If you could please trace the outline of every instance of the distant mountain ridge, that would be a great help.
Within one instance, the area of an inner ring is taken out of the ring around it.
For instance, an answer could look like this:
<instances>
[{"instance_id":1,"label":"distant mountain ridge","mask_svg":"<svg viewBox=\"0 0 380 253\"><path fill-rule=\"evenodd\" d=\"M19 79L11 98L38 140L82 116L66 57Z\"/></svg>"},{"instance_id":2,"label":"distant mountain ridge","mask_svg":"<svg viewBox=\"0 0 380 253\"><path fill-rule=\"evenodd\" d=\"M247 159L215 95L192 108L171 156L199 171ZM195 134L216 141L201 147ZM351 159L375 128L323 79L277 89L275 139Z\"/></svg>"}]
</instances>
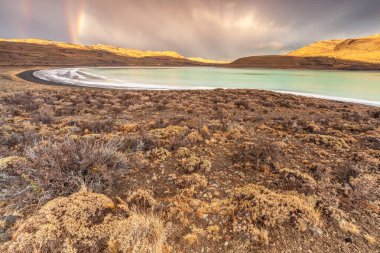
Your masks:
<instances>
[{"instance_id":1,"label":"distant mountain ridge","mask_svg":"<svg viewBox=\"0 0 380 253\"><path fill-rule=\"evenodd\" d=\"M125 66L136 65L161 66L204 65L217 64L223 62L198 58L187 58L176 52L170 51L146 51L135 49L122 48L113 46L99 44L93 45L83 45L46 40L36 39L0 39L0 65L68 65L113 66Z\"/></svg>"},{"instance_id":2,"label":"distant mountain ridge","mask_svg":"<svg viewBox=\"0 0 380 253\"><path fill-rule=\"evenodd\" d=\"M286 55L252 56L240 58L230 63L200 58L187 58L176 52L170 51L147 51L117 47L99 44L90 46L36 39L0 39L0 66L98 66L217 66L241 68L267 68L290 69L314 69L337 70L380 70L380 34L352 39L339 39L319 41L291 52Z\"/></svg>"}]
</instances>

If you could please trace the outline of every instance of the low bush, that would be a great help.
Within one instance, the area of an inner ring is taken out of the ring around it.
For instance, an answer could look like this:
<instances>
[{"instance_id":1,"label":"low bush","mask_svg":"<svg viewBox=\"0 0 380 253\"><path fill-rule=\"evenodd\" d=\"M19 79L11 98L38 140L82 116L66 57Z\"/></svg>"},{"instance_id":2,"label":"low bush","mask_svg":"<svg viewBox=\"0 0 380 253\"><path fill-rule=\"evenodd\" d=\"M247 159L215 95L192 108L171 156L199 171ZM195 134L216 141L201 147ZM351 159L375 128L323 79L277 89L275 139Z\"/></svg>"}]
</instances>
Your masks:
<instances>
[{"instance_id":1,"label":"low bush","mask_svg":"<svg viewBox=\"0 0 380 253\"><path fill-rule=\"evenodd\" d=\"M52 107L47 105L43 105L38 109L37 114L35 117L35 119L37 122L41 122L45 124L49 124L53 122L55 118L55 113Z\"/></svg>"},{"instance_id":2,"label":"low bush","mask_svg":"<svg viewBox=\"0 0 380 253\"><path fill-rule=\"evenodd\" d=\"M285 168L284 169L280 169L279 173L280 173L279 181L285 189L286 190L296 190L305 193L313 193L315 188L316 184L315 180L309 175L305 173L299 172L301 171Z\"/></svg>"},{"instance_id":3,"label":"low bush","mask_svg":"<svg viewBox=\"0 0 380 253\"><path fill-rule=\"evenodd\" d=\"M58 196L67 195L77 191L84 185L97 192L111 191L116 184L122 173L125 173L129 167L126 157L118 151L120 146L121 140L111 140L107 141L89 138L85 139L74 139L69 137L61 141L50 140L39 143L28 151L27 156L30 162L30 167L18 172L20 174L25 175L38 184L45 199L50 199Z\"/></svg>"},{"instance_id":4,"label":"low bush","mask_svg":"<svg viewBox=\"0 0 380 253\"><path fill-rule=\"evenodd\" d=\"M238 145L236 150L233 154L233 158L236 163L242 163L248 166L254 166L259 169L263 165L269 165L275 162L279 156L280 152L278 146L274 144L273 140L263 138L259 138L249 142L245 142Z\"/></svg>"},{"instance_id":5,"label":"low bush","mask_svg":"<svg viewBox=\"0 0 380 253\"><path fill-rule=\"evenodd\" d=\"M134 253L158 253L162 252L166 237L166 232L164 224L162 220L152 214L146 214L129 211L127 207L122 204L117 204L105 195L81 191L68 197L59 197L49 202L45 205L34 215L27 220L19 224L13 236L13 240L1 246L0 249L4 252L20 253L37 252L45 253L52 252L111 252Z\"/></svg>"},{"instance_id":6,"label":"low bush","mask_svg":"<svg viewBox=\"0 0 380 253\"><path fill-rule=\"evenodd\" d=\"M309 228L313 228L318 226L320 221L320 215L312 201L301 196L297 196L283 193L277 193L259 185L251 184L235 189L230 198L229 202L231 213L231 218L233 222L233 231L238 234L247 234L251 240L266 243L268 242L266 230L288 224L294 226L300 230L303 231Z\"/></svg>"}]
</instances>

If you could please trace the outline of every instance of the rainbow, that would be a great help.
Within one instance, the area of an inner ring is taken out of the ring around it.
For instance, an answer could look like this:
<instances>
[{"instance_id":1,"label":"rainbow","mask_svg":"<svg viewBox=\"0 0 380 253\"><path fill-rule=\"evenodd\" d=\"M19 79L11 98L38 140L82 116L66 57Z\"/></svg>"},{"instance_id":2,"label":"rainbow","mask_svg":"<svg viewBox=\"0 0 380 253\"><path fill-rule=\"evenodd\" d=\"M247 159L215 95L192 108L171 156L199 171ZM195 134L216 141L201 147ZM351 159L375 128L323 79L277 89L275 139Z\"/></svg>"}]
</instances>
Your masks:
<instances>
[{"instance_id":1,"label":"rainbow","mask_svg":"<svg viewBox=\"0 0 380 253\"><path fill-rule=\"evenodd\" d=\"M22 12L22 18L16 21L17 27L18 27L22 37L26 37L27 35L27 27L30 21L32 13L32 5L31 0L24 0L19 2L19 8Z\"/></svg>"},{"instance_id":2,"label":"rainbow","mask_svg":"<svg viewBox=\"0 0 380 253\"><path fill-rule=\"evenodd\" d=\"M83 32L85 24L85 0L66 0L66 15L68 26L68 30L70 37L70 41L73 43L78 43L81 35Z\"/></svg>"}]
</instances>

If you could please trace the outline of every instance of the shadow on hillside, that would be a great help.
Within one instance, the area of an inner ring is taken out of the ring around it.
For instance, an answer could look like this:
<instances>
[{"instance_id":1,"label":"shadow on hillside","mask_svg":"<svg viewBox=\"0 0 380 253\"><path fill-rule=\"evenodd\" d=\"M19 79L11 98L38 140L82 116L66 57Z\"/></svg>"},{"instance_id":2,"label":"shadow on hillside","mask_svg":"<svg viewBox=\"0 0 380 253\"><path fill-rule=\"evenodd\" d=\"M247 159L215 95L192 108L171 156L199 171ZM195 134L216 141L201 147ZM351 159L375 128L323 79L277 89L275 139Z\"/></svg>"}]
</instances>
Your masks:
<instances>
[{"instance_id":1,"label":"shadow on hillside","mask_svg":"<svg viewBox=\"0 0 380 253\"><path fill-rule=\"evenodd\" d=\"M316 69L339 70L380 70L380 64L375 64L366 62L343 60L330 57L309 57L287 56L282 56L271 55L267 56L254 56L246 57L238 59L231 63L225 66L231 67L258 68L267 68L290 69Z\"/></svg>"}]
</instances>

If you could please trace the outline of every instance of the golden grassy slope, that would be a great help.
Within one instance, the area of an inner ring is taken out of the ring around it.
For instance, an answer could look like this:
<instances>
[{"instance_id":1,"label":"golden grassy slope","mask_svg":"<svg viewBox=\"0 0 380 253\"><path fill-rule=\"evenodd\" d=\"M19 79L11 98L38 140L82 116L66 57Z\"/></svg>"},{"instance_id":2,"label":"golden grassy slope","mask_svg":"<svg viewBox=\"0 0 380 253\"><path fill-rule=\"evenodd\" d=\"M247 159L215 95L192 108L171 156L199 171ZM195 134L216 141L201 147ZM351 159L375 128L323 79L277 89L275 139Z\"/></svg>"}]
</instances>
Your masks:
<instances>
[{"instance_id":1,"label":"golden grassy slope","mask_svg":"<svg viewBox=\"0 0 380 253\"><path fill-rule=\"evenodd\" d=\"M225 63L208 59L198 58L187 58L174 51L146 51L134 49L123 48L107 45L100 44L92 45L84 45L68 43L37 39L1 39L0 37L0 42L6 42L23 43L34 44L39 46L43 46L52 45L64 49L69 49L91 51L100 51L114 55L125 57L143 58L146 57L169 57L177 59L181 59L205 63Z\"/></svg>"},{"instance_id":2,"label":"golden grassy slope","mask_svg":"<svg viewBox=\"0 0 380 253\"><path fill-rule=\"evenodd\" d=\"M348 39L343 39L320 41L304 47L289 53L288 55L290 56L311 57L309 56L317 57L332 57L337 59L346 60L366 62L373 63L380 63L380 34L362 38Z\"/></svg>"},{"instance_id":3,"label":"golden grassy slope","mask_svg":"<svg viewBox=\"0 0 380 253\"><path fill-rule=\"evenodd\" d=\"M223 64L229 63L228 61L224 61L216 60L206 59L199 57L189 57L191 58L187 58L190 60L200 62L208 63Z\"/></svg>"}]
</instances>

